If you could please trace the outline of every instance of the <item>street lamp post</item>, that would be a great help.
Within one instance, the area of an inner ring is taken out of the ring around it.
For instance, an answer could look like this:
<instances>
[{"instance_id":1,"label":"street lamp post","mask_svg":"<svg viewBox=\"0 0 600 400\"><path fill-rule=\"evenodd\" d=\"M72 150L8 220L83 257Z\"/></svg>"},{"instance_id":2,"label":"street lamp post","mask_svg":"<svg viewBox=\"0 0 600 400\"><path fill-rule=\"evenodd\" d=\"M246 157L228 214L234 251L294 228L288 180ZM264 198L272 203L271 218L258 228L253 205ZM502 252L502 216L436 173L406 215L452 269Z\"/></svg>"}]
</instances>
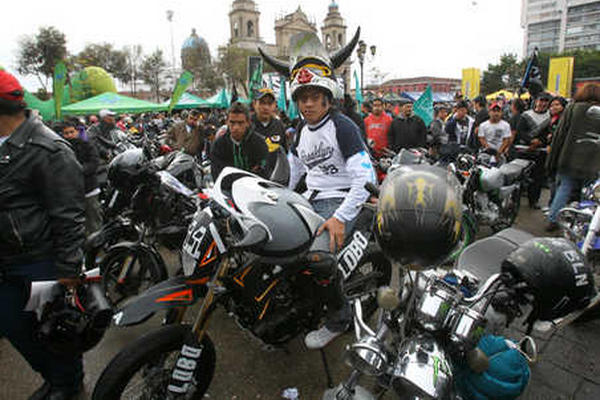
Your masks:
<instances>
[{"instance_id":1,"label":"street lamp post","mask_svg":"<svg viewBox=\"0 0 600 400\"><path fill-rule=\"evenodd\" d=\"M167 17L168 22L169 20L170 28L171 45L172 61L172 76L173 82L175 79L175 60L174 47L173 26L172 22L173 18L174 12L173 10L168 10L166 11Z\"/></svg>"},{"instance_id":2,"label":"street lamp post","mask_svg":"<svg viewBox=\"0 0 600 400\"><path fill-rule=\"evenodd\" d=\"M361 70L361 94L363 94L364 88L364 63L366 58L367 46L366 42L364 40L360 40L358 46L357 50L357 54ZM369 48L372 57L374 57L376 53L376 46L372 44Z\"/></svg>"}]
</instances>

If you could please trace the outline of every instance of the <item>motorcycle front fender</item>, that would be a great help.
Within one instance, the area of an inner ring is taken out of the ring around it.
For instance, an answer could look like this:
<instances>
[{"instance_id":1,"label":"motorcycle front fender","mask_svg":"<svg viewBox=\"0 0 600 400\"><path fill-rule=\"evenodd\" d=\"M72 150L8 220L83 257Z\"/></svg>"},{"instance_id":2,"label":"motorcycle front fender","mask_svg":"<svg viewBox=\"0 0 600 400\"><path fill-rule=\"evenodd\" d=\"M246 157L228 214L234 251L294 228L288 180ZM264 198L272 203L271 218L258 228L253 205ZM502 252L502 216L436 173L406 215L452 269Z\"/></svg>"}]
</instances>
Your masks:
<instances>
[{"instance_id":1,"label":"motorcycle front fender","mask_svg":"<svg viewBox=\"0 0 600 400\"><path fill-rule=\"evenodd\" d=\"M145 321L158 311L181 307L186 307L194 304L199 298L203 297L205 290L205 285L208 281L210 277L205 277L198 279L192 277L180 276L176 276L151 287L143 293L132 299L124 306L114 314L113 319L115 325L122 327L130 326L139 324Z\"/></svg>"}]
</instances>

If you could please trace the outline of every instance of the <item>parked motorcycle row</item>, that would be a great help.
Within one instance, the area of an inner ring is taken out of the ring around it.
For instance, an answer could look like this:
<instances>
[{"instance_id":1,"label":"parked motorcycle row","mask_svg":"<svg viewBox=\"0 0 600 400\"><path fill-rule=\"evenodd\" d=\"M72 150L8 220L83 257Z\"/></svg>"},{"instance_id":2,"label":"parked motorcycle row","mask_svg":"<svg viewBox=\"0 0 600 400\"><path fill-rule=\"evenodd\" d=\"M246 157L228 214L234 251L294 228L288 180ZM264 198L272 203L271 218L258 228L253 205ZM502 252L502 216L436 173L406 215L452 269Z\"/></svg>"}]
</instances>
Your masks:
<instances>
[{"instance_id":1,"label":"parked motorcycle row","mask_svg":"<svg viewBox=\"0 0 600 400\"><path fill-rule=\"evenodd\" d=\"M280 177L267 180L236 168L226 168L213 183L209 163L179 152L159 155L159 145L145 140L115 156L109 167L103 205L105 224L86 241L86 268L89 281L99 281L113 307L113 324L121 328L143 323L155 313L165 313L162 325L127 345L107 365L94 388L94 400L127 399L201 399L208 392L215 368L217 351L209 335L209 323L215 309L221 305L242 329L260 341L266 348L277 348L321 325L331 305L326 293L341 278L341 290L352 306L355 340L347 349L347 359L354 371L342 382L324 390L323 400L356 400L379 399L387 392L399 399L475 399L502 393L503 398L516 398L525 388L538 351L530 335L513 341L503 336L510 325L525 318L529 333L539 320L565 324L597 301L590 263L599 266L600 180L584 189L584 200L562 210L559 217L567 239L535 238L511 227L518 213L522 190L528 183L531 162L517 159L506 163L492 154L472 154L459 146L446 148L434 158L424 149L403 150L377 162L381 186L367 185L372 201L364 204L354 231L336 255L329 253L329 235L314 236L322 221L305 198L284 186ZM457 202L447 193L445 209L457 219L449 231L455 237L449 247L434 255L414 245L411 258L385 248L386 237L382 232L389 199L402 190L414 197L415 208L396 221L412 220L417 225L426 218L418 209L432 200L429 194L437 178L454 192ZM179 252L181 265L170 278L158 247ZM499 370L509 370L510 380L497 383L491 376ZM489 226L494 235L475 241L480 226ZM408 176L417 177L405 188L389 187ZM376 387L360 385L363 376L376 377ZM542 278L547 265L556 265L552 279ZM399 270L399 282L392 282L393 267ZM558 277L563 286L552 286Z\"/></svg>"}]
</instances>

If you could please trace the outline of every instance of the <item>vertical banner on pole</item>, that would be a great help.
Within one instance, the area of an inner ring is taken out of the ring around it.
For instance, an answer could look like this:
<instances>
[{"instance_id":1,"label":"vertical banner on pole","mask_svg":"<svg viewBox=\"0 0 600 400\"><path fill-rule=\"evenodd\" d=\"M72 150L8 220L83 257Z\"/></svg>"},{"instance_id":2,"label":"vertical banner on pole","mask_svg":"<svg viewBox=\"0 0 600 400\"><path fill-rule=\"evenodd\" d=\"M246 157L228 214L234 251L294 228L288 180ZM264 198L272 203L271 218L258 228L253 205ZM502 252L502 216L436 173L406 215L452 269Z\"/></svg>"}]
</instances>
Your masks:
<instances>
[{"instance_id":1,"label":"vertical banner on pole","mask_svg":"<svg viewBox=\"0 0 600 400\"><path fill-rule=\"evenodd\" d=\"M558 58L551 58L549 68L547 90L552 93L559 94L563 97L571 97L574 65L574 57L562 57Z\"/></svg>"},{"instance_id":2,"label":"vertical banner on pole","mask_svg":"<svg viewBox=\"0 0 600 400\"><path fill-rule=\"evenodd\" d=\"M467 68L462 70L462 94L467 98L472 99L476 97L480 94L480 70L476 68Z\"/></svg>"}]
</instances>

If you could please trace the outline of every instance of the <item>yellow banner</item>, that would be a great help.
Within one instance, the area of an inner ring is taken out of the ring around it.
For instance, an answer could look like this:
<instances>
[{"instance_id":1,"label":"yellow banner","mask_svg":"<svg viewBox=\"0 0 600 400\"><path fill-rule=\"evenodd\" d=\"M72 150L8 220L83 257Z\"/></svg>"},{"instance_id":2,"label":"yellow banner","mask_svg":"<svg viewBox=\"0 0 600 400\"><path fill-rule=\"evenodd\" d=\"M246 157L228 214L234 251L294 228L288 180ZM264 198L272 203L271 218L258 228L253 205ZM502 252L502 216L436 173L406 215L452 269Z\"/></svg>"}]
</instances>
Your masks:
<instances>
[{"instance_id":1,"label":"yellow banner","mask_svg":"<svg viewBox=\"0 0 600 400\"><path fill-rule=\"evenodd\" d=\"M477 97L480 93L480 70L476 68L468 68L462 70L462 92L464 96L470 99Z\"/></svg>"},{"instance_id":2,"label":"yellow banner","mask_svg":"<svg viewBox=\"0 0 600 400\"><path fill-rule=\"evenodd\" d=\"M560 58L551 58L550 61L548 78L547 89L550 93L559 94L566 98L571 97L574 65L574 57L562 57Z\"/></svg>"}]
</instances>

